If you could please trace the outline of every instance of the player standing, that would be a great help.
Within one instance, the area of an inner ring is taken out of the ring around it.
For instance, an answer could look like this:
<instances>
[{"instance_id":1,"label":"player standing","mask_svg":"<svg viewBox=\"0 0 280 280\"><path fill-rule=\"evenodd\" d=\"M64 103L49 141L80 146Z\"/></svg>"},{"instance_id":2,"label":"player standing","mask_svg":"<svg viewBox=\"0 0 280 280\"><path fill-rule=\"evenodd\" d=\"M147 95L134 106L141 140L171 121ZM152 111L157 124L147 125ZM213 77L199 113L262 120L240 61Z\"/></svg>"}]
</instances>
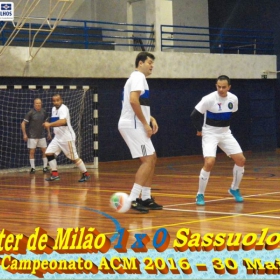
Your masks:
<instances>
[{"instance_id":1,"label":"player standing","mask_svg":"<svg viewBox=\"0 0 280 280\"><path fill-rule=\"evenodd\" d=\"M41 148L42 153L43 167L43 171L45 174L48 170L47 166L48 162L45 154L46 150L47 144L44 132L44 127L41 125L48 119L48 115L44 108L42 108L42 102L40 98L36 98L34 101L34 107L25 115L24 119L21 124L21 128L23 135L23 139L27 142L27 146L29 149L29 159L31 167L30 173L33 174L36 172L35 165L35 155L36 147ZM51 138L50 130L47 128L47 137L49 141Z\"/></svg>"},{"instance_id":2,"label":"player standing","mask_svg":"<svg viewBox=\"0 0 280 280\"><path fill-rule=\"evenodd\" d=\"M230 157L234 160L235 164L233 170L233 181L229 190L229 193L235 198L236 202L243 202L243 198L240 193L239 188L240 183L243 177L244 172L245 158L239 144L238 143L231 133L230 126L230 120L232 116L238 109L238 100L237 96L229 92L231 85L229 77L222 75L217 78L216 85L217 90L203 97L201 101L196 105L191 115L191 117L193 124L197 130L197 136L202 136L202 145L204 160L204 165L200 172L199 181L199 186L196 201L196 205L205 205L204 196L205 190L209 179L210 173L215 163L217 147L218 146ZM202 124L202 120L204 114L203 127Z\"/></svg>"},{"instance_id":3,"label":"player standing","mask_svg":"<svg viewBox=\"0 0 280 280\"><path fill-rule=\"evenodd\" d=\"M153 65L155 59L154 55L148 52L141 52L136 56L135 67L136 67L135 71L131 74L124 87L123 96L123 105L118 125L118 128L131 153L132 158L139 158L141 163L141 164L135 176L135 181L130 193L129 199L132 201L131 208L142 213L147 213L151 210L158 210L162 209L162 205L158 205L152 197L151 194L151 185L157 157L150 137L158 131L158 125L155 119L150 115L150 95L146 77L152 73ZM141 199L139 197L141 193Z\"/></svg>"},{"instance_id":4,"label":"player standing","mask_svg":"<svg viewBox=\"0 0 280 280\"><path fill-rule=\"evenodd\" d=\"M60 179L57 168L57 162L54 155L58 155L62 150L66 157L73 161L82 173L82 178L77 182L85 182L91 177L88 173L84 163L82 159L80 159L77 153L75 144L76 136L71 124L69 110L67 106L63 104L62 98L59 93L52 96L52 100L53 104L51 122L46 122L42 125L46 128L53 127L55 136L49 145L46 151L46 155L48 159L52 172L50 177L45 180L50 181L55 181Z\"/></svg>"}]
</instances>

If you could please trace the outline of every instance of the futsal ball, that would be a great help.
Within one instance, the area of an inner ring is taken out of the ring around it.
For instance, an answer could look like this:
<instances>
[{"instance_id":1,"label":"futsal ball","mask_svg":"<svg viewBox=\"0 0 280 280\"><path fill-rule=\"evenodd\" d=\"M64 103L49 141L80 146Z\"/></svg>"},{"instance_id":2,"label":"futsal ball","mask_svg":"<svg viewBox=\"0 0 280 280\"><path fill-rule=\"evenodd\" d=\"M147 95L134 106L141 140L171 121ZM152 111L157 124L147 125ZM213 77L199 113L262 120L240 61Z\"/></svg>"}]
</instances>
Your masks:
<instances>
[{"instance_id":1,"label":"futsal ball","mask_svg":"<svg viewBox=\"0 0 280 280\"><path fill-rule=\"evenodd\" d=\"M126 193L118 192L112 195L110 199L110 205L116 212L120 213L124 213L128 211L131 207L131 200L130 202L129 197Z\"/></svg>"}]
</instances>

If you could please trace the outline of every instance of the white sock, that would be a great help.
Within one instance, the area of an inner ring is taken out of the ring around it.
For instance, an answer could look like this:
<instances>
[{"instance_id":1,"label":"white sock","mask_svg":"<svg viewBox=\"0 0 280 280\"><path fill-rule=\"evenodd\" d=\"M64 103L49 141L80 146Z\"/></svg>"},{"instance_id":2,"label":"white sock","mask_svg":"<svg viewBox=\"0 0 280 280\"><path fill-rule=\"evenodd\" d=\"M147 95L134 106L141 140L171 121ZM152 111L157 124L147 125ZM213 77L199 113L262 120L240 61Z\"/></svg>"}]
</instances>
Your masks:
<instances>
[{"instance_id":1,"label":"white sock","mask_svg":"<svg viewBox=\"0 0 280 280\"><path fill-rule=\"evenodd\" d=\"M44 168L47 167L48 161L46 157L41 159L43 160L43 166Z\"/></svg>"},{"instance_id":2,"label":"white sock","mask_svg":"<svg viewBox=\"0 0 280 280\"><path fill-rule=\"evenodd\" d=\"M135 183L134 184L132 188L130 193L129 198L131 201L135 201L138 197L139 199L140 194L142 190L142 186Z\"/></svg>"},{"instance_id":3,"label":"white sock","mask_svg":"<svg viewBox=\"0 0 280 280\"><path fill-rule=\"evenodd\" d=\"M202 167L199 177L199 185L198 194L204 194L205 192L206 187L210 176L210 172L203 171L205 170Z\"/></svg>"},{"instance_id":4,"label":"white sock","mask_svg":"<svg viewBox=\"0 0 280 280\"><path fill-rule=\"evenodd\" d=\"M57 171L57 163L56 159L52 159L54 160L49 161L49 166L50 166L52 171Z\"/></svg>"},{"instance_id":5,"label":"white sock","mask_svg":"<svg viewBox=\"0 0 280 280\"><path fill-rule=\"evenodd\" d=\"M151 188L149 187L144 187L143 185L142 189L142 193L141 196L142 200L151 199Z\"/></svg>"},{"instance_id":6,"label":"white sock","mask_svg":"<svg viewBox=\"0 0 280 280\"><path fill-rule=\"evenodd\" d=\"M30 159L30 163L32 169L33 167L35 170L35 159Z\"/></svg>"},{"instance_id":7,"label":"white sock","mask_svg":"<svg viewBox=\"0 0 280 280\"><path fill-rule=\"evenodd\" d=\"M83 161L82 160L81 158L76 164L76 165L80 170L82 173L85 173L87 170Z\"/></svg>"},{"instance_id":8,"label":"white sock","mask_svg":"<svg viewBox=\"0 0 280 280\"><path fill-rule=\"evenodd\" d=\"M233 181L231 185L231 189L235 190L239 188L240 183L243 177L244 171L244 167L237 166L235 163L233 170Z\"/></svg>"}]
</instances>

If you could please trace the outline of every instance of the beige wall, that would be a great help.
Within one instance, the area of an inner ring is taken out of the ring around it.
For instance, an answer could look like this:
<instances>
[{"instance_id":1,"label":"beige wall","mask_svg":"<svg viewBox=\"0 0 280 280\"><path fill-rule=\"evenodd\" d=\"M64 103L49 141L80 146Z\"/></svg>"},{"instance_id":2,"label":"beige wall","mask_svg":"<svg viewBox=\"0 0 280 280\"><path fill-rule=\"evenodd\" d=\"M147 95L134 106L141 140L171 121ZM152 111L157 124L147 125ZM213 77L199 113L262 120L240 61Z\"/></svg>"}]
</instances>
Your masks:
<instances>
[{"instance_id":1,"label":"beige wall","mask_svg":"<svg viewBox=\"0 0 280 280\"><path fill-rule=\"evenodd\" d=\"M38 77L109 78L126 78L134 67L134 62L137 52L123 51L115 51L56 49L42 48L31 62L27 62L30 58L29 49L22 47L7 47L0 57L1 64L0 75L12 77ZM153 78L214 78L221 74L228 74L231 78L248 79L259 79L264 71L276 71L276 56L256 55L212 54L206 53L182 52L179 48L177 52L155 52L156 59ZM178 0L174 1L152 0L133 1L133 22L150 24L158 21L157 27L160 23L167 24L183 25L208 26L208 0ZM66 18L127 22L127 0L76 0L68 12ZM35 10L35 16L45 16L50 4L56 1L45 0L40 2L39 9ZM21 1L18 11L24 9L25 1ZM276 74L269 74L268 78L276 78ZM166 12L166 9L172 5L172 11ZM35 54L37 49L33 49L31 55ZM157 29L156 34L160 36ZM173 19L171 14L173 10ZM15 4L20 1L16 0Z\"/></svg>"},{"instance_id":2,"label":"beige wall","mask_svg":"<svg viewBox=\"0 0 280 280\"><path fill-rule=\"evenodd\" d=\"M135 58L138 52L91 50L58 49L42 48L31 62L27 62L29 55L29 48L21 47L7 47L4 52L0 57L1 64L0 71L0 76L17 77L58 77L81 78L126 78L134 68L134 64ZM276 56L260 55L216 54L198 53L190 53L178 52L174 53L164 52L155 52L156 60L152 78L170 78L174 79L191 78L215 78L221 74L226 74L232 78L241 79L260 79L264 70L276 71ZM269 74L268 78L276 78L276 74Z\"/></svg>"}]
</instances>

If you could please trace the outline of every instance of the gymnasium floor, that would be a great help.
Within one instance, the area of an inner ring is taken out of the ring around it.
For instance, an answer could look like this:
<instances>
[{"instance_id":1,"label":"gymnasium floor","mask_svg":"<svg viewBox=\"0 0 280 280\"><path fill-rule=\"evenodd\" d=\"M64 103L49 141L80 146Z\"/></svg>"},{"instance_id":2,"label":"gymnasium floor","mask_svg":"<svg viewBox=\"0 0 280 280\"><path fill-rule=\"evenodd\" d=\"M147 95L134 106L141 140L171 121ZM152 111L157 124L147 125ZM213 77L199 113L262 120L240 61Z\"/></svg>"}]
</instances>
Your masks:
<instances>
[{"instance_id":1,"label":"gymnasium floor","mask_svg":"<svg viewBox=\"0 0 280 280\"><path fill-rule=\"evenodd\" d=\"M44 181L48 174L43 174L41 170L37 170L35 175L30 175L28 171L16 173L0 173L0 187L1 191L0 206L0 213L1 227L15 234L22 233L28 236L33 233L35 228L41 227L51 236L56 236L58 228L95 227L100 233L104 233L111 239L113 246L116 239L116 232L121 228L127 229L130 234L128 245L132 245L134 233L145 233L152 237L159 228L166 228L171 236L169 247L172 248L177 231L182 228L187 228L202 235L206 233L237 232L244 234L252 232L260 234L262 228L267 227L272 233L279 230L280 209L279 205L280 197L280 150L274 152L260 153L245 152L247 160L244 177L240 188L245 200L244 203L236 203L228 193L232 178L232 172L233 162L223 154L218 154L216 164L212 172L205 195L206 205L202 207L195 204L195 198L197 191L198 175L203 163L201 156L187 156L158 159L153 186L153 195L157 202L164 205L164 209L143 214L130 210L123 214L114 212L109 205L110 196L115 192L129 192L134 179L134 174L139 164L138 160L99 163L99 169L90 169L91 179L85 183L77 183L80 175L76 168L59 169L61 181L50 182ZM150 241L146 247L153 247Z\"/></svg>"}]
</instances>

